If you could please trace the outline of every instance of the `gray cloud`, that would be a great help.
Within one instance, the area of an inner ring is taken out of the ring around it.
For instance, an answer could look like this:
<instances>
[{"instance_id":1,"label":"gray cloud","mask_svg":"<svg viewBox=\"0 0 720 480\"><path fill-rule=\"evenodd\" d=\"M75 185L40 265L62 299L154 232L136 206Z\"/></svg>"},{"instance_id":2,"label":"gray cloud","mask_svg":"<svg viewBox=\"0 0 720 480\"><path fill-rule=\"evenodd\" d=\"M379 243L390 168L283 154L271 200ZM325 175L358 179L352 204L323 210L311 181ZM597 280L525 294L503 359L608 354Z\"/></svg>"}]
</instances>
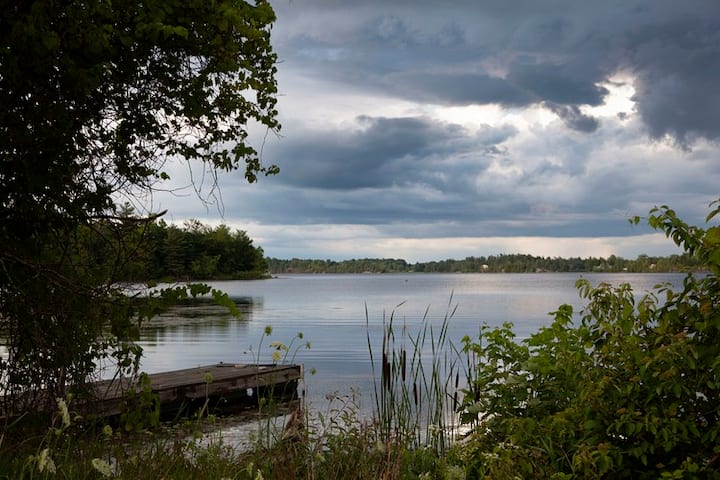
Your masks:
<instances>
[{"instance_id":1,"label":"gray cloud","mask_svg":"<svg viewBox=\"0 0 720 480\"><path fill-rule=\"evenodd\" d=\"M428 102L450 105L499 104L514 106L526 105L532 103L535 96L530 92L511 83L504 79L483 74L469 73L420 73L402 72L389 75L385 80L388 90L402 98L413 99L423 99Z\"/></svg>"},{"instance_id":2,"label":"gray cloud","mask_svg":"<svg viewBox=\"0 0 720 480\"><path fill-rule=\"evenodd\" d=\"M596 118L583 114L580 110L577 105L561 105L551 102L544 102L543 105L558 115L563 121L568 128L577 131L590 133L595 131L599 126L599 122Z\"/></svg>"},{"instance_id":3,"label":"gray cloud","mask_svg":"<svg viewBox=\"0 0 720 480\"><path fill-rule=\"evenodd\" d=\"M716 140L720 137L720 90L717 86L720 79L720 6L715 4L715 15L691 17L687 15L663 25L649 25L629 35L629 68L637 75L638 83L635 99L638 103L638 110L653 137L658 138L668 135L674 138L681 146L686 146L698 137Z\"/></svg>"},{"instance_id":4,"label":"gray cloud","mask_svg":"<svg viewBox=\"0 0 720 480\"><path fill-rule=\"evenodd\" d=\"M538 63L521 61L513 64L507 78L509 82L532 94L533 101L544 101L556 104L575 105L600 105L608 91L604 88L596 86L593 82L603 80L603 76L598 72L585 68L586 61L578 62L557 64L548 62Z\"/></svg>"},{"instance_id":5,"label":"gray cloud","mask_svg":"<svg viewBox=\"0 0 720 480\"><path fill-rule=\"evenodd\" d=\"M360 116L358 120L359 128L351 129L320 131L302 131L268 149L268 153L280 165L282 173L278 178L281 182L296 186L334 190L343 189L382 188L397 185L424 184L444 189L445 177L455 175L461 176L469 167L478 172L484 169L494 147L514 135L515 131L513 127L487 128L473 136L457 125L441 124L422 117L391 118ZM448 159L472 155L474 159L471 166L464 162L459 165L448 165Z\"/></svg>"},{"instance_id":6,"label":"gray cloud","mask_svg":"<svg viewBox=\"0 0 720 480\"><path fill-rule=\"evenodd\" d=\"M273 230L271 242L289 252L306 232L310 238L318 229L331 229L333 241L348 224L345 252L352 251L353 231L374 239L516 236L578 237L630 236L649 232L626 222L629 216L646 214L654 205L669 204L689 223L702 224L710 202L718 196L720 115L720 8L716 1L635 0L604 2L578 2L574 0L454 1L407 0L350 2L339 0L277 0L278 23L273 31L273 43L280 56L279 81L283 138L269 138L263 149L263 162L280 164L281 174L247 186L240 175L220 178L225 221L260 225ZM171 206L173 219L213 217L215 210L205 211L190 192L189 198L157 199L160 208ZM635 89L634 105L621 105L617 113L587 108L603 104L608 93L630 77ZM492 104L490 108L445 108Z\"/></svg>"},{"instance_id":7,"label":"gray cloud","mask_svg":"<svg viewBox=\"0 0 720 480\"><path fill-rule=\"evenodd\" d=\"M684 146L698 138L717 139L720 134L720 90L715 86L720 75L720 8L715 0L698 0L689 5L670 0L585 3L567 0L551 2L458 2L448 6L426 1L409 4L403 2L342 4L309 1L277 5L281 22L296 23L291 30L298 33L277 46L291 68L306 69L311 74L373 92L421 102L456 105L482 104L525 105L545 103L568 106L560 112L570 128L581 131L594 131L592 120L577 115L579 105L600 105L607 92L600 84L619 72L631 72L638 81L636 98L638 109L651 137L659 138L667 134ZM328 29L311 31L301 23L322 10L325 19L337 19ZM297 8L302 8L305 14L297 18Z\"/></svg>"}]
</instances>

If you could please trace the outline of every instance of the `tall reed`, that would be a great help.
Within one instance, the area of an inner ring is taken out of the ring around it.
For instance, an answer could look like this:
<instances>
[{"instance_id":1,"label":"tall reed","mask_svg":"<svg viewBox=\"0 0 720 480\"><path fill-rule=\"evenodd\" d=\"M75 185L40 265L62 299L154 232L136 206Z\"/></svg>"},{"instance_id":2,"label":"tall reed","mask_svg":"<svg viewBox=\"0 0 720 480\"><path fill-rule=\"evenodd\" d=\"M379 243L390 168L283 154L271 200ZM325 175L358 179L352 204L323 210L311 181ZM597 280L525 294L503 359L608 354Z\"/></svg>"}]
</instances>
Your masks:
<instances>
[{"instance_id":1,"label":"tall reed","mask_svg":"<svg viewBox=\"0 0 720 480\"><path fill-rule=\"evenodd\" d=\"M431 324L429 317L429 307L425 310L419 330L413 334L409 333L405 322L398 328L395 314L402 303L395 307L388 317L383 313L383 331L381 356L379 360L379 374L370 331L369 316L366 309L366 326L368 347L374 380L375 418L378 425L379 441L412 449L430 447L437 455L443 455L458 433L457 413L460 372L458 365L458 352L448 337L448 326L458 306L452 306L452 294L442 322L438 327Z\"/></svg>"}]
</instances>

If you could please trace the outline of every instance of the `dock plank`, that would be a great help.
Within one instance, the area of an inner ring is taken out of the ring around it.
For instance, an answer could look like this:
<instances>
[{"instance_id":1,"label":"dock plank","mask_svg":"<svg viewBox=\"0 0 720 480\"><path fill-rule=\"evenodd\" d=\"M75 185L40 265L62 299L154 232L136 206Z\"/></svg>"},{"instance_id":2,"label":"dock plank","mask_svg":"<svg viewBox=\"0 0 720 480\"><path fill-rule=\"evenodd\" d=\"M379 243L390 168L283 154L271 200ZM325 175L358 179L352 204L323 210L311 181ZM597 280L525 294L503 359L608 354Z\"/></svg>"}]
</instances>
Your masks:
<instances>
[{"instance_id":1,"label":"dock plank","mask_svg":"<svg viewBox=\"0 0 720 480\"><path fill-rule=\"evenodd\" d=\"M216 404L221 401L228 403L255 404L260 396L271 395L278 400L288 400L296 398L298 385L303 373L302 365L249 364L219 363L216 364L156 373L148 374L149 385L152 392L159 400L162 411L179 410L188 406L202 404L206 400L211 400ZM120 414L134 393L136 398L142 392L142 386L134 379L124 377L118 379L97 381L92 384L93 400L74 403L71 407L84 415L107 417ZM17 416L19 412L14 414L2 411L0 418L11 418ZM12 402L3 401L3 405L12 405Z\"/></svg>"},{"instance_id":2,"label":"dock plank","mask_svg":"<svg viewBox=\"0 0 720 480\"><path fill-rule=\"evenodd\" d=\"M228 401L251 401L258 396L258 391L272 389L278 394L278 399L297 396L297 386L302 374L302 367L298 365L263 365L220 363L212 365L151 374L148 375L151 391L158 396L162 408L175 408L182 404L199 400L223 398ZM140 391L141 387L126 380L102 381L94 385L97 400L88 409L97 415L106 416L116 415L120 413L129 390Z\"/></svg>"}]
</instances>

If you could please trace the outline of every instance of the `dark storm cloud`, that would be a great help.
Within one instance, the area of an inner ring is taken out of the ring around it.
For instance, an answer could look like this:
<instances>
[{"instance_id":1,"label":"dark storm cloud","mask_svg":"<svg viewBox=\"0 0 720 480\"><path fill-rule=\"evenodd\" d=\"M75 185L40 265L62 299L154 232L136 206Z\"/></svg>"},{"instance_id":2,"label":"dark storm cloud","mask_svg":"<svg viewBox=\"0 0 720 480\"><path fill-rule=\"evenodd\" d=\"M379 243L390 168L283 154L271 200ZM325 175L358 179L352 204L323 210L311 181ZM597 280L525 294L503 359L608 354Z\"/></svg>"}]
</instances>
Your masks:
<instances>
[{"instance_id":1,"label":"dark storm cloud","mask_svg":"<svg viewBox=\"0 0 720 480\"><path fill-rule=\"evenodd\" d=\"M279 164L282 173L248 186L241 174L220 177L216 204L200 207L192 189L157 197L157 209L170 208L169 219L210 218L220 211L226 223L263 232L258 242L273 256L272 245L282 245L281 256L318 255L323 258L341 258L362 250L370 256L384 256L385 246L373 251L380 240L419 250L432 243L428 260L443 257L436 252L485 237L499 237L517 246L510 237L554 237L519 241L530 250L554 242L557 237L597 238L643 235L649 230L628 224L627 217L646 214L655 205L669 204L689 223L701 225L720 184L720 87L720 0L614 0L595 2L571 0L362 0L271 0L278 16L271 38L279 57L278 78L281 138L256 129L251 133L265 164ZM634 238L628 244L644 249L646 240ZM468 251L467 255L499 253Z\"/></svg>"},{"instance_id":2,"label":"dark storm cloud","mask_svg":"<svg viewBox=\"0 0 720 480\"><path fill-rule=\"evenodd\" d=\"M601 104L607 92L600 84L619 73L628 72L636 78L636 106L652 138L668 135L684 146L699 138L716 139L720 137L720 89L716 87L720 74L720 4L715 0L698 0L688 3L671 0L642 0L615 2L548 1L544 2L360 2L356 3L307 1L277 4L280 22L295 23L293 31L277 48L288 66L359 89L415 101L449 105L494 104L510 106L538 104L557 105L553 109L573 130L593 131L596 126L591 119L579 115L578 106ZM314 14L322 17L328 28L321 29L303 28L303 23ZM304 15L296 17L301 7Z\"/></svg>"},{"instance_id":3,"label":"dark storm cloud","mask_svg":"<svg viewBox=\"0 0 720 480\"><path fill-rule=\"evenodd\" d=\"M545 102L542 104L560 117L568 128L577 131L590 133L596 130L599 126L599 122L596 118L583 114L576 105L561 105L551 102Z\"/></svg>"},{"instance_id":4,"label":"dark storm cloud","mask_svg":"<svg viewBox=\"0 0 720 480\"><path fill-rule=\"evenodd\" d=\"M638 110L647 125L652 136L658 138L669 135L676 139L681 145L686 145L697 137L720 139L720 89L718 85L720 78L720 4L715 2L713 11L699 10L697 16L685 16L666 25L650 25L633 32L629 37L629 64L638 79L636 99L638 103Z\"/></svg>"},{"instance_id":5,"label":"dark storm cloud","mask_svg":"<svg viewBox=\"0 0 720 480\"><path fill-rule=\"evenodd\" d=\"M473 135L456 125L438 123L425 118L390 118L361 116L357 118L358 127L320 131L305 131L283 141L267 151L280 165L282 173L277 180L296 186L334 190L389 187L394 185L415 184L434 185L441 189L446 177L484 169L496 146L516 133L513 127L487 128ZM471 166L462 161L454 165L450 160L471 153L475 156Z\"/></svg>"},{"instance_id":6,"label":"dark storm cloud","mask_svg":"<svg viewBox=\"0 0 720 480\"><path fill-rule=\"evenodd\" d=\"M540 63L522 61L513 64L507 77L507 82L531 94L531 98L536 101L547 101L555 104L576 105L600 105L608 91L604 88L594 85L593 81L603 80L601 73L585 68L584 62L578 62L557 64L548 62Z\"/></svg>"},{"instance_id":7,"label":"dark storm cloud","mask_svg":"<svg viewBox=\"0 0 720 480\"><path fill-rule=\"evenodd\" d=\"M349 191L332 191L317 189L295 189L287 187L257 190L243 198L243 214L236 210L227 213L229 217L242 216L246 212L254 212L266 225L372 225L388 234L406 238L445 237L540 236L544 235L557 237L586 235L591 232L593 236L626 235L633 232L627 221L628 215L621 212L610 215L598 206L596 210L578 214L571 209L563 206L545 212L536 199L520 196L516 198L498 197L495 190L479 191L474 194L446 192L440 193L406 187L387 189L361 189ZM272 208L279 198L283 198L281 208ZM225 201L233 202L230 194Z\"/></svg>"}]
</instances>

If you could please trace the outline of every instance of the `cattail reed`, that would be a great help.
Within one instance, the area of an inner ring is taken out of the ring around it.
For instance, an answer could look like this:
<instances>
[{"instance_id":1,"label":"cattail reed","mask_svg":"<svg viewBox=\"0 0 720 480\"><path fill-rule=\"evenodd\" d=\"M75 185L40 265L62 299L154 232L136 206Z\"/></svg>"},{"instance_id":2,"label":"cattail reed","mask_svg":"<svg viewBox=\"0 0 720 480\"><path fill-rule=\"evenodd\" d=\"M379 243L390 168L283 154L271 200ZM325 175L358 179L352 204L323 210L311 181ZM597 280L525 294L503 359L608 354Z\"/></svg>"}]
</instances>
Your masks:
<instances>
[{"instance_id":1,"label":"cattail reed","mask_svg":"<svg viewBox=\"0 0 720 480\"><path fill-rule=\"evenodd\" d=\"M375 417L378 422L379 442L400 444L407 448L421 448L430 447L441 455L450 444L457 418L458 390L460 382L457 361L458 350L453 347L448 337L448 324L455 311L450 304L439 329L431 325L428 306L418 329L414 334L405 323L396 338L394 331L396 309L386 318L383 314L383 328L380 378L376 377L369 318L366 311L367 339L375 382Z\"/></svg>"},{"instance_id":2,"label":"cattail reed","mask_svg":"<svg viewBox=\"0 0 720 480\"><path fill-rule=\"evenodd\" d=\"M382 358L382 378L383 384L386 390L386 391L390 391L391 369L390 364L388 360L387 352L383 351Z\"/></svg>"}]
</instances>

